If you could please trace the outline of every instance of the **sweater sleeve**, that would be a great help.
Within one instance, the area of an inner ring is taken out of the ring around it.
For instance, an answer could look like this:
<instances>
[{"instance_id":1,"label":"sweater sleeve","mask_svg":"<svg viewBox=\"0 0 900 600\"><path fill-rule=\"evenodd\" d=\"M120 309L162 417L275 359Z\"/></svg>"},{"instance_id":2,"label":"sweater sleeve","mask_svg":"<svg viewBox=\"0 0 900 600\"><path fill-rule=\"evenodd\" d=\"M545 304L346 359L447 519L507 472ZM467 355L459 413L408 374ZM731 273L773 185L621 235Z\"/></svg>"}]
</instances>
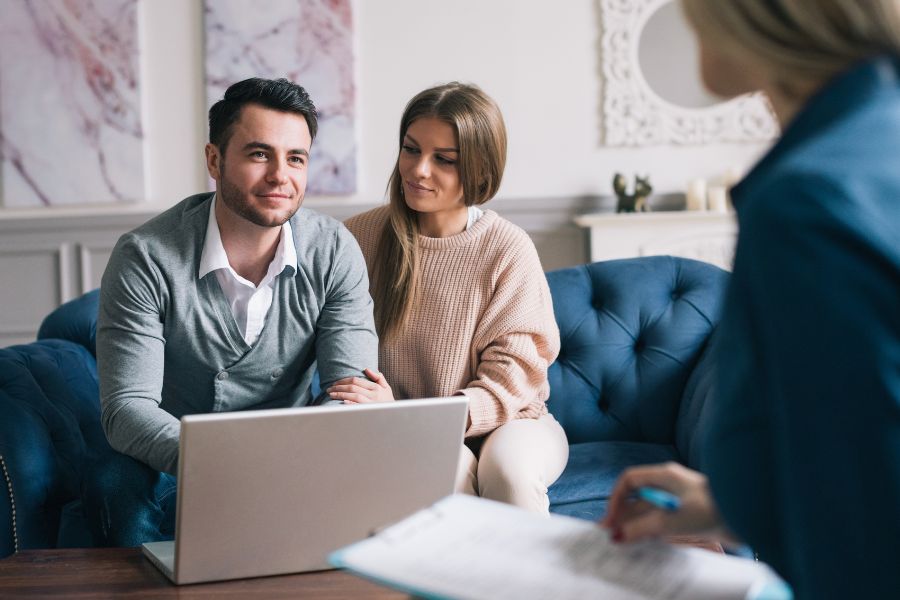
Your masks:
<instances>
[{"instance_id":1,"label":"sweater sleeve","mask_svg":"<svg viewBox=\"0 0 900 600\"><path fill-rule=\"evenodd\" d=\"M177 468L180 421L160 407L163 381L165 339L163 333L164 300L158 273L137 242L130 235L122 238L114 250L102 279L97 336L97 355L99 376L102 425L112 448L143 462L157 470L175 474Z\"/></svg>"},{"instance_id":2,"label":"sweater sleeve","mask_svg":"<svg viewBox=\"0 0 900 600\"><path fill-rule=\"evenodd\" d=\"M316 327L316 355L322 390L338 379L353 376L362 376L365 368L378 368L378 340L375 328L366 265L357 242L347 229L341 225L335 231L334 254L331 260L326 295Z\"/></svg>"},{"instance_id":3,"label":"sweater sleeve","mask_svg":"<svg viewBox=\"0 0 900 600\"><path fill-rule=\"evenodd\" d=\"M546 411L544 403L549 394L547 371L559 352L560 342L549 290L536 250L523 232L517 246L506 253L509 258L500 268L494 293L477 327L473 342L476 365L476 377L461 392L470 398L471 426L466 433L467 437L483 435L513 419L540 417Z\"/></svg>"}]
</instances>

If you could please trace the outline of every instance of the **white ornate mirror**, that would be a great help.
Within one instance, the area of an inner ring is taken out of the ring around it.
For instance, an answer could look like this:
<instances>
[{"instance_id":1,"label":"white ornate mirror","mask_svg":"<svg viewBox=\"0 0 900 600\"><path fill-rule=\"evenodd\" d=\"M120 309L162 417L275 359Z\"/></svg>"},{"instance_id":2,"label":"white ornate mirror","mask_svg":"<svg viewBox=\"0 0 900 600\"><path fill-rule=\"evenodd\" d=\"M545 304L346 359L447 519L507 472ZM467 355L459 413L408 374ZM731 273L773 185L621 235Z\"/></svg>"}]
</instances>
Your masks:
<instances>
[{"instance_id":1,"label":"white ornate mirror","mask_svg":"<svg viewBox=\"0 0 900 600\"><path fill-rule=\"evenodd\" d=\"M759 94L744 96L725 102L720 102L704 90L699 74L696 42L677 2L670 0L598 0L602 27L601 58L603 76L602 99L605 143L612 146L641 146L670 143L679 144L701 144L711 142L765 141L777 136L778 126L764 98Z\"/></svg>"}]
</instances>

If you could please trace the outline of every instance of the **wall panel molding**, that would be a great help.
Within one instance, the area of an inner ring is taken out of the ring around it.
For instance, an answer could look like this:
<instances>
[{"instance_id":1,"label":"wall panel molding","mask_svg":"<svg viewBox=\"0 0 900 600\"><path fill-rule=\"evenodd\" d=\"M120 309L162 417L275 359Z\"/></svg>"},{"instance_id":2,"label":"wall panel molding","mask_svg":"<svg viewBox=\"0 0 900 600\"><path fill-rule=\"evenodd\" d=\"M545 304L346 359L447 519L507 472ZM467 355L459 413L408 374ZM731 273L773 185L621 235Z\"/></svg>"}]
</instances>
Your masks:
<instances>
[{"instance_id":1,"label":"wall panel molding","mask_svg":"<svg viewBox=\"0 0 900 600\"><path fill-rule=\"evenodd\" d=\"M0 267L2 311L0 315L0 345L33 340L42 318L59 304L97 287L110 254L120 236L155 216L158 212L129 209L118 213L106 210L93 214L76 210L44 216L24 216L0 212ZM514 198L496 199L485 205L528 232L534 241L545 269L549 270L587 262L589 253L587 232L574 224L573 219L579 214L612 211L614 199L586 196L565 198ZM354 204L318 198L305 202L307 207L341 220L378 206L381 202Z\"/></svg>"},{"instance_id":2,"label":"wall panel molding","mask_svg":"<svg viewBox=\"0 0 900 600\"><path fill-rule=\"evenodd\" d=\"M0 274L3 284L0 288L0 341L4 345L31 341L46 313L68 299L71 288L67 280L70 272L70 249L68 243L60 243L58 239L30 239L17 246L10 245L8 236L2 236L0 246Z\"/></svg>"},{"instance_id":3,"label":"wall panel molding","mask_svg":"<svg viewBox=\"0 0 900 600\"><path fill-rule=\"evenodd\" d=\"M103 268L115 246L115 239L110 243L82 243L78 244L79 267L78 271L80 277L79 284L80 294L86 293L98 287L103 273Z\"/></svg>"}]
</instances>

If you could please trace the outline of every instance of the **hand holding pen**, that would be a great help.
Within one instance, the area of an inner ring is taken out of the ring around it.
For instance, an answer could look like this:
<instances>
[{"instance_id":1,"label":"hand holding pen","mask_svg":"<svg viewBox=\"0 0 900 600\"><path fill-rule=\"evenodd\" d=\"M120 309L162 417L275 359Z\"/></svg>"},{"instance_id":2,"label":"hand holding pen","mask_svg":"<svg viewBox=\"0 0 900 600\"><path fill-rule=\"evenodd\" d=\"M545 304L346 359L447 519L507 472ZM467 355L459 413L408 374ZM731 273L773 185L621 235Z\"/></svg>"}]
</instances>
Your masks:
<instances>
[{"instance_id":1,"label":"hand holding pen","mask_svg":"<svg viewBox=\"0 0 900 600\"><path fill-rule=\"evenodd\" d=\"M617 542L628 542L667 535L700 535L718 539L728 537L710 494L706 476L673 462L664 464L637 467L626 470L617 482L609 502L607 515L601 523L610 530L613 540Z\"/></svg>"}]
</instances>

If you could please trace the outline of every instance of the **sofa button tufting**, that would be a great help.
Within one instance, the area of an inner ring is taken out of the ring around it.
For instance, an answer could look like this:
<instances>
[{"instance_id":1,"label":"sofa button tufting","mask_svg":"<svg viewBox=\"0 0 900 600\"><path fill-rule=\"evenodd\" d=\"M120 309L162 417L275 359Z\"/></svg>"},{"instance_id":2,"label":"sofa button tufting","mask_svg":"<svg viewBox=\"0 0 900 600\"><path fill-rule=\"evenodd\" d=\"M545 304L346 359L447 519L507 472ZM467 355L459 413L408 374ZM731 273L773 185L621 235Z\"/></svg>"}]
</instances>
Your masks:
<instances>
[{"instance_id":1,"label":"sofa button tufting","mask_svg":"<svg viewBox=\"0 0 900 600\"><path fill-rule=\"evenodd\" d=\"M218 373L216 377L219 381L223 381L228 379L229 375L226 371L222 371Z\"/></svg>"},{"instance_id":2,"label":"sofa button tufting","mask_svg":"<svg viewBox=\"0 0 900 600\"><path fill-rule=\"evenodd\" d=\"M280 368L276 368L271 372L271 377L274 379L279 378L283 374L283 370Z\"/></svg>"}]
</instances>

